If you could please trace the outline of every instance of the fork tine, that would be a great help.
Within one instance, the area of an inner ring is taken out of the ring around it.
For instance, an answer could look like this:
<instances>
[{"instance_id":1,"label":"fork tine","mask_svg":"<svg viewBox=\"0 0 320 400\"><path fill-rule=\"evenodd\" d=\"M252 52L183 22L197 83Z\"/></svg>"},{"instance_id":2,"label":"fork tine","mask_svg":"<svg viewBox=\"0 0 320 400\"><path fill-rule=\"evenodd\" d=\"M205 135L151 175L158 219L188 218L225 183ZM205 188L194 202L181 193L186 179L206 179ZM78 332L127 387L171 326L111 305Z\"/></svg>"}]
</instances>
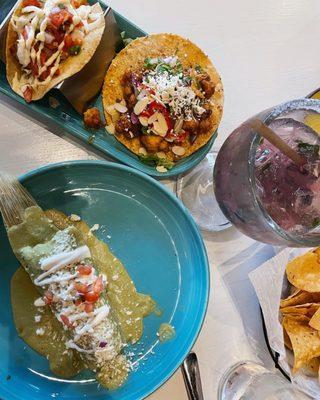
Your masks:
<instances>
[{"instance_id":1,"label":"fork tine","mask_svg":"<svg viewBox=\"0 0 320 400\"><path fill-rule=\"evenodd\" d=\"M16 178L8 174L1 172L0 175L0 209L5 225L7 229L14 225L20 224L23 220L24 211L27 207L38 205L32 197Z\"/></svg>"}]
</instances>

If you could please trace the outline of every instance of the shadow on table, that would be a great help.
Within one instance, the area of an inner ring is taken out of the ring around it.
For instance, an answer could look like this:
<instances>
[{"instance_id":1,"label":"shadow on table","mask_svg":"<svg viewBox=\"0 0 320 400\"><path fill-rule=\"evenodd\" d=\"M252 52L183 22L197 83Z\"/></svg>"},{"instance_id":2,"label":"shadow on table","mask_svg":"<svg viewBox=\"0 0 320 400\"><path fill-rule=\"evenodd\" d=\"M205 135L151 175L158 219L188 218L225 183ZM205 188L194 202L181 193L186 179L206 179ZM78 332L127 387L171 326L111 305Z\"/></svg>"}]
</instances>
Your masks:
<instances>
[{"instance_id":1,"label":"shadow on table","mask_svg":"<svg viewBox=\"0 0 320 400\"><path fill-rule=\"evenodd\" d=\"M217 269L241 317L244 329L249 342L257 357L267 365L272 366L272 360L266 345L265 338L263 332L262 321L260 311L260 307L253 287L248 276L250 272L275 255L278 250L272 246L257 242L254 242L245 249L221 264Z\"/></svg>"}]
</instances>

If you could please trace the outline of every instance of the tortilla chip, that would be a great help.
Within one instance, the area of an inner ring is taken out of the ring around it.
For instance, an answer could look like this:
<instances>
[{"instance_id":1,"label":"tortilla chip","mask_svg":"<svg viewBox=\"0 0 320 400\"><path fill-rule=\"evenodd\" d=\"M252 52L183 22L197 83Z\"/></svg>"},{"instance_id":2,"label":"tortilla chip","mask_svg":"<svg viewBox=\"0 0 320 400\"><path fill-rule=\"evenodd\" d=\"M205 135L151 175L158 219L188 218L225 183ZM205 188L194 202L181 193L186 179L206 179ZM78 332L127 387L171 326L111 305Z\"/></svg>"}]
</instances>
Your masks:
<instances>
[{"instance_id":1,"label":"tortilla chip","mask_svg":"<svg viewBox=\"0 0 320 400\"><path fill-rule=\"evenodd\" d=\"M309 326L313 327L312 328L317 330L320 331L320 309L318 309L314 315L312 317L309 322Z\"/></svg>"},{"instance_id":2,"label":"tortilla chip","mask_svg":"<svg viewBox=\"0 0 320 400\"><path fill-rule=\"evenodd\" d=\"M96 28L91 31L85 36L81 51L78 55L69 57L64 61L62 61L59 67L60 73L58 77L53 77L49 83L39 82L37 86L33 86L33 93L32 100L40 100L47 92L65 79L79 72L90 60L99 44L105 28L105 22L104 18L101 18L101 24ZM8 27L6 43L6 67L7 79L12 89L19 95L23 97L22 86L30 84L22 72L21 66L15 56L11 53L10 49L16 42L18 37L16 31L15 33L11 20ZM100 5L97 3L93 6L95 12L103 15L103 11ZM21 4L15 11L13 15L18 15L21 13L22 5L22 1Z\"/></svg>"},{"instance_id":3,"label":"tortilla chip","mask_svg":"<svg viewBox=\"0 0 320 400\"><path fill-rule=\"evenodd\" d=\"M302 367L302 371L305 375L314 377L317 376L318 376L320 364L320 360L319 357L316 357L306 362L304 366Z\"/></svg>"},{"instance_id":4,"label":"tortilla chip","mask_svg":"<svg viewBox=\"0 0 320 400\"><path fill-rule=\"evenodd\" d=\"M284 315L290 314L299 315L304 315L310 318L318 311L320 307L320 303L308 303L304 304L301 304L293 306L288 306L280 309L281 313Z\"/></svg>"},{"instance_id":5,"label":"tortilla chip","mask_svg":"<svg viewBox=\"0 0 320 400\"><path fill-rule=\"evenodd\" d=\"M291 341L294 354L294 360L293 373L295 373L309 361L314 358L320 356L320 337L317 331L312 328L308 325L309 319L304 316L298 316L294 317L290 316L285 316L282 323L285 330L289 337Z\"/></svg>"},{"instance_id":6,"label":"tortilla chip","mask_svg":"<svg viewBox=\"0 0 320 400\"><path fill-rule=\"evenodd\" d=\"M285 345L288 349L293 350L292 345L290 338L285 329L283 329L284 343Z\"/></svg>"},{"instance_id":7,"label":"tortilla chip","mask_svg":"<svg viewBox=\"0 0 320 400\"><path fill-rule=\"evenodd\" d=\"M313 251L305 254L296 258L289 262L286 268L287 277L290 283L299 289L304 290L310 292L320 292L320 264L317 251Z\"/></svg>"},{"instance_id":8,"label":"tortilla chip","mask_svg":"<svg viewBox=\"0 0 320 400\"><path fill-rule=\"evenodd\" d=\"M312 293L304 291L299 290L294 293L285 299L281 299L280 303L280 307L281 309L289 306L293 306L305 304L310 303L320 303L320 293Z\"/></svg>"},{"instance_id":9,"label":"tortilla chip","mask_svg":"<svg viewBox=\"0 0 320 400\"><path fill-rule=\"evenodd\" d=\"M180 36L173 34L163 33L161 34L155 34L136 39L128 45L115 57L110 66L106 75L102 94L103 98L103 105L108 126L113 123L112 119L106 110L112 106L119 100L123 98L123 89L121 85L121 81L124 74L128 69L139 70L143 65L146 58L166 57L176 55L179 59L183 67L187 68L191 65L198 65L210 76L211 80L215 85L215 91L211 99L212 103L211 128L208 132L198 134L193 144L189 144L183 145L186 151L182 158L187 157L206 144L216 132L221 119L223 108L223 88L220 76L207 56L203 51L190 41ZM141 144L133 143L131 139L126 138L123 134L117 134L115 137L130 150L134 153L138 155ZM173 155L171 152L165 152L167 158L173 160Z\"/></svg>"}]
</instances>

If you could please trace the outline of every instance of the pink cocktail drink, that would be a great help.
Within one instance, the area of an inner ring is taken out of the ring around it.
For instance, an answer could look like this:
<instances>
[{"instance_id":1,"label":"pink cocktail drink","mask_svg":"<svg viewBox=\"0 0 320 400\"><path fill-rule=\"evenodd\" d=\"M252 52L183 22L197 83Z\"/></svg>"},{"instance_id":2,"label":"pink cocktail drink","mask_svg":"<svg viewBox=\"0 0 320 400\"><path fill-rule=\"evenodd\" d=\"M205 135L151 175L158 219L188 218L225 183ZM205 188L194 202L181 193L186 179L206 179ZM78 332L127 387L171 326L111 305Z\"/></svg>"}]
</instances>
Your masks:
<instances>
[{"instance_id":1,"label":"pink cocktail drink","mask_svg":"<svg viewBox=\"0 0 320 400\"><path fill-rule=\"evenodd\" d=\"M252 238L262 242L278 245L309 247L320 245L320 160L319 156L320 142L320 136L316 131L320 126L320 100L304 99L298 99L280 105L265 111L254 117L259 119L272 129L304 158L306 164L301 169L266 140L262 138L252 127L250 119L233 131L224 143L217 156L214 171L214 189L216 198L220 207L227 219L241 231ZM310 120L319 122L311 124Z\"/></svg>"},{"instance_id":2,"label":"pink cocktail drink","mask_svg":"<svg viewBox=\"0 0 320 400\"><path fill-rule=\"evenodd\" d=\"M304 168L299 168L286 156L266 140L262 140L257 149L255 163L255 175L258 195L263 206L274 221L284 230L299 233L305 233L320 225L320 162L319 157L320 143L318 134L308 126L291 118L281 118L273 121L269 126L272 130L307 160Z\"/></svg>"}]
</instances>

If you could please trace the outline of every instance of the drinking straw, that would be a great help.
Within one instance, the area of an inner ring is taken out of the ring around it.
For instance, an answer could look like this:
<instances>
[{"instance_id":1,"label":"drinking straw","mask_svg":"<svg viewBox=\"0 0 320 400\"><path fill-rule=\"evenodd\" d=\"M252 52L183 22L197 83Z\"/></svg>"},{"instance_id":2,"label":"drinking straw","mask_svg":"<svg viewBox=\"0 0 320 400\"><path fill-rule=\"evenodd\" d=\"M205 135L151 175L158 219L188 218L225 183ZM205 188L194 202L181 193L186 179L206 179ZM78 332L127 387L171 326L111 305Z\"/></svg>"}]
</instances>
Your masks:
<instances>
[{"instance_id":1,"label":"drinking straw","mask_svg":"<svg viewBox=\"0 0 320 400\"><path fill-rule=\"evenodd\" d=\"M247 124L261 136L268 140L271 144L275 146L280 152L284 154L289 158L299 167L303 167L306 163L306 159L300 155L297 151L292 148L283 140L271 129L260 120L257 117L248 121Z\"/></svg>"}]
</instances>

